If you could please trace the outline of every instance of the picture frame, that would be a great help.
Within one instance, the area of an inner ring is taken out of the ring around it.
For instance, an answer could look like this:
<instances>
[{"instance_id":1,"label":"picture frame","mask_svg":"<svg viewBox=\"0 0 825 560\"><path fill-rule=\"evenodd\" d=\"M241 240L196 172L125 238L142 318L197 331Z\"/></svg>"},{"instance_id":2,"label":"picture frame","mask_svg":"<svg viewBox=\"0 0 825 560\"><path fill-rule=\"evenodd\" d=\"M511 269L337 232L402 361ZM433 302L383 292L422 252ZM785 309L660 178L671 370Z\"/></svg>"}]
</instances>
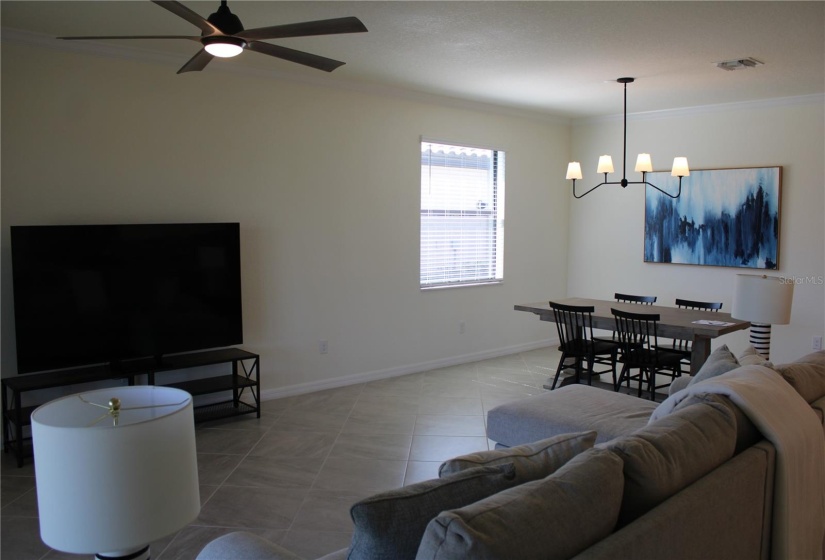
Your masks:
<instances>
[{"instance_id":1,"label":"picture frame","mask_svg":"<svg viewBox=\"0 0 825 560\"><path fill-rule=\"evenodd\" d=\"M644 262L765 269L777 269L779 265L779 245L782 166L692 170L682 180L681 196L673 199L646 184L645 193ZM670 193L678 193L678 178L665 171L647 173L647 181Z\"/></svg>"}]
</instances>

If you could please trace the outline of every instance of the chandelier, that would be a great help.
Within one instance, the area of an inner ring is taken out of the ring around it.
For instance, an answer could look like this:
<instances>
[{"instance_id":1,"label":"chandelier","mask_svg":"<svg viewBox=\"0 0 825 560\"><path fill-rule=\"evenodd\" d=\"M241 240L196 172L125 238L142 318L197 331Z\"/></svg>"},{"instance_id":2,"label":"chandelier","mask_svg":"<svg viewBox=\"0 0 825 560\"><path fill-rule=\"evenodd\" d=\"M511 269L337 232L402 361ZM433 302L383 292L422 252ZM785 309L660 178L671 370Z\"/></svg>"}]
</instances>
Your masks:
<instances>
[{"instance_id":1,"label":"chandelier","mask_svg":"<svg viewBox=\"0 0 825 560\"><path fill-rule=\"evenodd\" d=\"M627 83L634 83L634 78L626 77L615 80L619 83L624 84L624 132L622 177L621 181L607 181L607 174L614 172L614 169L611 156L607 155L600 156L596 173L604 173L604 181L586 191L580 195L576 193L576 179L582 179L581 167L579 162L569 162L567 171L566 179L573 179L573 194L576 199L581 198L602 185L621 185L623 188L631 184L643 184L651 187L671 198L677 198L681 195L682 178L690 174L686 157L674 157L671 175L679 178L678 192L674 195L660 188L646 180L646 174L653 171L650 154L642 153L638 155L635 170L642 173L642 181L628 181L626 177L626 170L627 150L626 146L627 134Z\"/></svg>"}]
</instances>

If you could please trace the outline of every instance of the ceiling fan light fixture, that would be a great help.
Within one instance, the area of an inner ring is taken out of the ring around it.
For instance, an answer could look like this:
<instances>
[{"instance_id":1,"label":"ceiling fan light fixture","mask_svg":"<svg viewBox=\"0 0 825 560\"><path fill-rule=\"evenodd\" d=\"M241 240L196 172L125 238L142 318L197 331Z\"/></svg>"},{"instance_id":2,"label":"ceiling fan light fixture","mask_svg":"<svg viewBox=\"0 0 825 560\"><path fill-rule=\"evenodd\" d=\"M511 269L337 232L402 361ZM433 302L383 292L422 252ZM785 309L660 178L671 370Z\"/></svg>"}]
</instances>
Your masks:
<instances>
[{"instance_id":1,"label":"ceiling fan light fixture","mask_svg":"<svg viewBox=\"0 0 825 560\"><path fill-rule=\"evenodd\" d=\"M247 45L245 41L239 38L227 36L214 36L210 37L205 37L201 40L206 51L213 56L224 58L229 58L239 55Z\"/></svg>"}]
</instances>

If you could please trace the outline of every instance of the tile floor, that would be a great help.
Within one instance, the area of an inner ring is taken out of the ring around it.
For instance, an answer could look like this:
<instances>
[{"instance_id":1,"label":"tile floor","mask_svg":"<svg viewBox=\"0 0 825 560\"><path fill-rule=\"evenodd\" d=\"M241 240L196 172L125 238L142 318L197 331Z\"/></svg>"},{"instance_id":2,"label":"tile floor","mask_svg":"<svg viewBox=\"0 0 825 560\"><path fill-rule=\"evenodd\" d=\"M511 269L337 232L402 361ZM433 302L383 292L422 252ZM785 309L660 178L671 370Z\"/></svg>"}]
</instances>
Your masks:
<instances>
[{"instance_id":1,"label":"tile floor","mask_svg":"<svg viewBox=\"0 0 825 560\"><path fill-rule=\"evenodd\" d=\"M202 508L198 520L174 535L151 545L155 560L184 560L194 558L205 543L225 533L241 529L255 532L310 560L348 545L352 534L349 507L356 501L377 492L437 476L437 468L444 459L493 446L485 436L486 410L505 402L540 393L559 360L558 350L547 348L452 367L282 399L263 402L261 419L251 416L197 426L197 441ZM2 539L0 554L4 560L80 558L48 549L39 538L34 471L30 460L19 470L10 454L3 454L0 520Z\"/></svg>"}]
</instances>

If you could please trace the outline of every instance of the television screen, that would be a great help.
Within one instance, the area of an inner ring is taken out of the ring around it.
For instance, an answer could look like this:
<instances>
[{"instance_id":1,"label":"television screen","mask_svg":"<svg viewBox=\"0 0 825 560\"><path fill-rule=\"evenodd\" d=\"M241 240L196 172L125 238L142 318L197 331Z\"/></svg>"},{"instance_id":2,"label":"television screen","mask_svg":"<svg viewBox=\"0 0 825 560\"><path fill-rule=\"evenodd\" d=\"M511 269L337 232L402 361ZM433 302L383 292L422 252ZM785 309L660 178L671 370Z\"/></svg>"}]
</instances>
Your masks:
<instances>
[{"instance_id":1,"label":"television screen","mask_svg":"<svg viewBox=\"0 0 825 560\"><path fill-rule=\"evenodd\" d=\"M127 360L234 345L242 343L240 236L238 223L200 224L85 225L73 226L11 226L11 240L18 374Z\"/></svg>"}]
</instances>

